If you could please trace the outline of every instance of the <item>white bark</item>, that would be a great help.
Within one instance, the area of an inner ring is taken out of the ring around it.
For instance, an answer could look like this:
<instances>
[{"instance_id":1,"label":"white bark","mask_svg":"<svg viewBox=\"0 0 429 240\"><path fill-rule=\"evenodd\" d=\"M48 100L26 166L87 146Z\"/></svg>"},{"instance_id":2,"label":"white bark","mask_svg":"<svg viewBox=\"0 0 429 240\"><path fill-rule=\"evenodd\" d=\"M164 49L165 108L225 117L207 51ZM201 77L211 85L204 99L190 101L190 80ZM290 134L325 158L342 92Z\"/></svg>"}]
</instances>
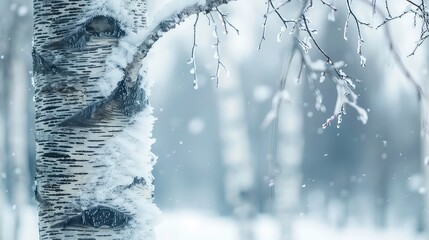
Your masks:
<instances>
[{"instance_id":1,"label":"white bark","mask_svg":"<svg viewBox=\"0 0 429 240\"><path fill-rule=\"evenodd\" d=\"M7 195L6 174L6 161L0 161L0 209L2 213L0 216L0 240L12 239L8 234L9 232L8 226L9 228L9 224L10 219L8 218L10 205L8 202ZM5 150L4 145L4 141L5 137L4 132L3 116L0 117L0 157L4 157ZM3 114L0 112L2 116Z\"/></svg>"},{"instance_id":2,"label":"white bark","mask_svg":"<svg viewBox=\"0 0 429 240\"><path fill-rule=\"evenodd\" d=\"M422 160L421 162L422 166L422 170L424 178L424 186L421 186L426 189L424 197L425 203L425 210L429 208L429 99L427 95L429 92L429 84L427 81L427 76L422 77L422 81L421 85L426 96L419 100L421 101L420 105L421 111L420 110L421 128L421 154ZM423 216L425 235L426 238L429 238L429 216L428 212L424 210ZM428 48L423 45L419 47L421 52L423 47L425 53L423 56L425 60L418 59L421 61L419 61L424 67L420 69L426 69L426 76L427 74L427 66L428 62L426 58L428 54ZM423 1L423 2L427 4L427 1Z\"/></svg>"},{"instance_id":3,"label":"white bark","mask_svg":"<svg viewBox=\"0 0 429 240\"><path fill-rule=\"evenodd\" d=\"M421 145L422 167L422 171L424 176L424 186L426 190L426 194L424 196L424 201L426 208L429 206L429 196L427 191L429 184L429 134L428 130L429 108L429 104L427 99L423 99L421 105L421 124L422 128ZM423 218L426 238L428 237L429 221L429 216L426 211L423 214ZM423 88L426 90L429 88Z\"/></svg>"},{"instance_id":4,"label":"white bark","mask_svg":"<svg viewBox=\"0 0 429 240\"><path fill-rule=\"evenodd\" d=\"M148 100L150 93L150 84L141 70L142 61L154 43L166 32L172 29L191 14L210 11L214 8L231 0L212 0L173 11L146 28L146 1L87 0L67 1L34 0L35 15L33 60L36 95L36 177L37 183L36 196L39 202L40 239L153 239L153 224L157 209L153 203L153 177L151 173L155 158L150 151L153 116Z\"/></svg>"},{"instance_id":5,"label":"white bark","mask_svg":"<svg viewBox=\"0 0 429 240\"><path fill-rule=\"evenodd\" d=\"M280 105L278 116L278 132L277 155L278 172L276 178L274 187L275 189L275 206L276 212L281 228L281 240L291 240L293 236L293 223L298 215L300 201L301 177L301 166L304 143L303 128L302 93L302 83L298 83L294 76L298 76L299 66L293 66L297 63L291 63L285 62L284 65L287 66L284 70L282 78L287 78L285 88L288 93L289 101ZM291 70L296 68L296 71ZM292 61L292 59L287 60Z\"/></svg>"},{"instance_id":6,"label":"white bark","mask_svg":"<svg viewBox=\"0 0 429 240\"><path fill-rule=\"evenodd\" d=\"M0 161L0 211L4 214L0 214L0 240L12 239L11 235L8 235L10 227L9 222L10 222L9 215L9 211L10 205L8 199L9 194L7 190L7 179L6 140L7 142L6 133L6 129L5 125L6 121L6 106L7 101L6 88L6 71L7 69L6 62L1 62L0 75L1 76L0 83L0 150L0 158L5 159ZM0 29L2 34L0 37L2 42L7 40L2 36L9 35L10 30L6 27L11 25L9 24L10 19L9 11L5 11L8 1L2 1L0 4L1 9L0 13L6 17L4 22ZM7 51L6 44L0 44L0 51L3 53ZM3 59L5 57L3 54Z\"/></svg>"},{"instance_id":7,"label":"white bark","mask_svg":"<svg viewBox=\"0 0 429 240\"><path fill-rule=\"evenodd\" d=\"M252 158L245 113L246 105L242 92L241 79L239 75L232 71L231 75L224 81L216 91L218 105L220 132L222 144L222 152L225 169L225 193L227 201L233 209L239 225L241 239L245 240L249 240L253 239L253 235L252 216L255 210L252 202L255 180L253 165L253 158Z\"/></svg>"},{"instance_id":8,"label":"white bark","mask_svg":"<svg viewBox=\"0 0 429 240\"><path fill-rule=\"evenodd\" d=\"M428 192L429 186L429 99L425 98L422 98L420 103L421 107L420 117L421 121L421 157L422 171L424 178L424 186L422 186L422 189L426 189L426 192L424 196L424 202L427 210L429 203L429 196ZM429 214L424 210L423 217L426 238L429 237L428 231L429 227ZM426 81L422 86L425 93L427 94L429 89L429 85Z\"/></svg>"},{"instance_id":9,"label":"white bark","mask_svg":"<svg viewBox=\"0 0 429 240\"><path fill-rule=\"evenodd\" d=\"M246 25L239 27L240 35L236 34L235 30L227 25L228 32L225 38L221 32L225 31L219 22L217 28L218 33L216 38L212 41L219 41L221 45L218 53L216 48L212 48L216 52L214 56L218 55L219 59L208 58L208 60L214 63L218 60L222 61L229 70L228 72L220 70L221 80L218 84L218 88L214 89L217 99L220 137L222 149L222 155L225 172L224 175L224 187L226 201L233 210L234 216L238 225L240 239L245 240L250 240L255 238L254 216L256 211L255 206L255 178L254 159L249 135L247 109L243 86L245 80L241 73L240 64L248 58L247 48L237 46L246 46L254 35L254 24L247 19ZM251 6L243 6L236 10L232 10L228 11L228 16L236 23L235 19L239 16L255 13ZM215 68L217 68L215 63L212 75L216 75Z\"/></svg>"},{"instance_id":10,"label":"white bark","mask_svg":"<svg viewBox=\"0 0 429 240\"><path fill-rule=\"evenodd\" d=\"M385 80L382 87L384 90L380 98L386 98L395 105L399 103L403 100L404 95L414 97L417 89L417 98L420 104L421 138L421 159L422 173L425 180L422 189L426 189L426 193L423 197L426 205L425 210L429 205L429 195L427 191L429 184L429 102L428 97L429 89L429 85L427 81L427 57L427 48L424 44L418 47L418 51L415 52L412 57L407 58L405 54L411 54L414 50L416 44L411 44L420 34L421 29L417 28L409 29L409 23L415 20L410 15L402 21L395 22L395 25L384 25L386 37L389 38L390 43L389 47L391 62L395 67L385 70ZM428 239L429 219L429 215L426 210L422 212L426 236ZM406 7L407 3L400 3L396 4L390 4L390 8L392 12L397 11L401 11ZM406 29L411 33L403 34L403 29ZM420 216L415 217L420 219ZM422 96L420 90L424 95ZM397 108L395 106L391 109Z\"/></svg>"},{"instance_id":11,"label":"white bark","mask_svg":"<svg viewBox=\"0 0 429 240\"><path fill-rule=\"evenodd\" d=\"M37 187L36 197L39 202L39 227L41 239L122 239L127 237L133 239L150 239L153 233L151 227L156 209L152 202L153 189L151 171L155 158L150 152L150 136L153 119L148 101L147 79L134 73L141 68L141 62L130 62L131 71L126 71L124 77L120 76L115 80L119 83L107 98L102 95L101 79L117 77L110 75L115 70L120 71L124 60L122 55L132 54L130 38L134 37L145 30L145 1L136 2L124 1L114 3L106 1L79 1L79 3L66 1L36 1L34 3L35 15L34 48L33 54L36 97L36 172ZM143 121L143 129L136 129L136 124ZM138 149L138 155L132 154ZM142 82L144 88L139 87Z\"/></svg>"},{"instance_id":12,"label":"white bark","mask_svg":"<svg viewBox=\"0 0 429 240\"><path fill-rule=\"evenodd\" d=\"M14 215L15 235L14 239L24 239L18 234L21 234L25 219L25 210L30 202L30 183L31 185L29 170L27 138L28 117L22 117L28 115L27 103L29 102L28 96L29 80L28 71L23 71L23 69L28 69L23 59L16 57L12 62L13 77L11 78L10 95L10 108L8 114L7 114L9 126L7 126L9 134L8 138L10 149L9 153L10 153L9 161L10 170L8 178L9 182L13 183L11 190L10 188L12 202L11 202Z\"/></svg>"}]
</instances>

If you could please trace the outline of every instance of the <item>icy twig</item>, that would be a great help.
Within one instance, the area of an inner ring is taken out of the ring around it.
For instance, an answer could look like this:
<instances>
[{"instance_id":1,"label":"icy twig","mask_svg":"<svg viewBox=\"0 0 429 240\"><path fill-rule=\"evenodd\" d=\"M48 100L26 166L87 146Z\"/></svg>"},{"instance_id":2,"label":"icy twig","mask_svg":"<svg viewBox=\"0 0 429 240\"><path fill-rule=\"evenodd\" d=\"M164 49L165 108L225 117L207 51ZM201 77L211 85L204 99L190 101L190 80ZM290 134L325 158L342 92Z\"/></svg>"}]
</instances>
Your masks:
<instances>
[{"instance_id":1,"label":"icy twig","mask_svg":"<svg viewBox=\"0 0 429 240\"><path fill-rule=\"evenodd\" d=\"M337 11L337 9L331 2L331 4L324 1L325 0L320 0L322 4L328 6L331 10L336 11Z\"/></svg>"},{"instance_id":2,"label":"icy twig","mask_svg":"<svg viewBox=\"0 0 429 240\"><path fill-rule=\"evenodd\" d=\"M197 14L197 16L193 26L193 44L191 52L191 58L188 62L188 64L193 64L193 68L190 71L193 76L194 80L193 81L193 85L194 89L198 89L198 81L197 74L196 57L196 53L195 55L197 45L196 42L196 36L197 26L199 19L199 14Z\"/></svg>"},{"instance_id":3,"label":"icy twig","mask_svg":"<svg viewBox=\"0 0 429 240\"><path fill-rule=\"evenodd\" d=\"M224 13L217 7L216 6L216 11L217 11L224 27L225 34L228 34L228 27L231 27L239 36L239 29L232 24L228 19L228 15Z\"/></svg>"},{"instance_id":4,"label":"icy twig","mask_svg":"<svg viewBox=\"0 0 429 240\"><path fill-rule=\"evenodd\" d=\"M357 52L359 55L361 59L361 66L365 68L366 63L366 59L363 55L362 50L362 45L364 42L361 29L361 26L365 26L371 28L372 28L370 23L367 23L360 20L359 19L356 15L352 9L351 5L350 0L346 0L348 12L347 19L345 24L344 33L344 38L347 39L347 33L348 23L350 19L350 17L353 17L355 23L357 28L358 37L358 41Z\"/></svg>"},{"instance_id":5,"label":"icy twig","mask_svg":"<svg viewBox=\"0 0 429 240\"><path fill-rule=\"evenodd\" d=\"M284 29L288 29L288 24L291 23L295 26L297 23L297 21L292 19L285 19L282 15L279 10L283 7L292 0L288 0L285 2L276 7L273 2L273 0L269 0L266 2L267 6L266 12L264 15L264 20L262 34L258 47L258 50L260 50L263 42L265 40L268 18L270 14L275 13L278 18L282 22Z\"/></svg>"},{"instance_id":6,"label":"icy twig","mask_svg":"<svg viewBox=\"0 0 429 240\"><path fill-rule=\"evenodd\" d=\"M416 90L418 99L419 99L425 95L422 88L416 79L414 78L404 62L403 61L393 41L392 34L391 36L390 28L388 24L383 24L386 38L387 39L389 48L396 62L408 81L410 81ZM385 19L389 19L388 18L384 16L384 14L381 9L377 8L376 9ZM392 20L397 19L397 18L388 17ZM408 0L405 1L409 2ZM370 2L365 1L368 3Z\"/></svg>"},{"instance_id":7,"label":"icy twig","mask_svg":"<svg viewBox=\"0 0 429 240\"><path fill-rule=\"evenodd\" d=\"M218 26L212 14L210 12L210 17L214 24L214 29L213 34L216 40L215 44L213 45L215 49L215 52L214 57L217 61L217 65L215 75L214 75L209 78L217 80L216 81L216 86L219 87L219 83L220 71L222 67L225 71L228 76L228 71L226 67L221 60L220 51L220 40L218 32Z\"/></svg>"}]
</instances>

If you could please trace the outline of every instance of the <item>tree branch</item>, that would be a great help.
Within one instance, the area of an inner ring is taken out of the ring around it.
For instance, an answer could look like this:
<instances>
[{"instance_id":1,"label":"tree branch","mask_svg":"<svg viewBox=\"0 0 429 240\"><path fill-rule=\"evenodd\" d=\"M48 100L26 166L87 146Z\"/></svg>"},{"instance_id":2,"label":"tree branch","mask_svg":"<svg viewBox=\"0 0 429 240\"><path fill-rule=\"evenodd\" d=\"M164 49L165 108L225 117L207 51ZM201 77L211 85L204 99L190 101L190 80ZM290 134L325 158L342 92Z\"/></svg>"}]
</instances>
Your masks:
<instances>
[{"instance_id":1,"label":"tree branch","mask_svg":"<svg viewBox=\"0 0 429 240\"><path fill-rule=\"evenodd\" d=\"M145 93L140 87L141 79L139 72L142 66L142 61L147 55L154 44L161 38L163 34L173 29L182 22L192 15L202 13L209 13L213 11L219 12L218 6L237 0L206 0L206 4L202 4L195 3L181 10L166 15L167 17L150 25L144 34L147 34L141 37L142 41L137 47L138 49L134 56L133 60L122 70L124 73L124 78L119 82L117 87L111 92L109 96L89 106L66 120L59 125L62 127L92 127L102 119L107 120L119 115L124 116L131 116L138 112L144 110L147 104ZM218 67L216 76L218 76L220 66L225 67L218 59ZM194 72L194 87L197 87L196 74ZM136 107L131 103L137 102ZM193 58L195 57L193 48Z\"/></svg>"},{"instance_id":2,"label":"tree branch","mask_svg":"<svg viewBox=\"0 0 429 240\"><path fill-rule=\"evenodd\" d=\"M191 5L178 12L173 13L164 19L157 23L152 24L147 31L147 35L142 43L138 48L138 52L136 53L132 62L126 67L125 72L127 72L132 79L136 79L141 66L141 61L145 58L152 47L162 36L165 33L173 29L182 22L183 22L189 17L194 14L204 13L208 13L212 11L217 11L217 7L228 3L237 0L206 0L206 2L204 5L196 4Z\"/></svg>"},{"instance_id":3,"label":"tree branch","mask_svg":"<svg viewBox=\"0 0 429 240\"><path fill-rule=\"evenodd\" d=\"M403 61L394 44L392 35L391 34L389 26L385 23L389 22L387 20L377 27L377 28L384 25L385 36L388 41L388 45L391 52L398 66L409 82L413 85L416 90L419 101L422 97L425 97L425 94L422 88L416 79L414 78L404 62ZM380 8L376 7L376 11L380 13L385 19L388 19ZM388 12L390 20L396 19L396 17L391 17L390 12L389 14ZM412 5L413 4L412 2L407 0L408 3L409 1ZM365 2L369 4L369 3L370 2L366 1ZM398 16L401 17L402 15Z\"/></svg>"}]
</instances>

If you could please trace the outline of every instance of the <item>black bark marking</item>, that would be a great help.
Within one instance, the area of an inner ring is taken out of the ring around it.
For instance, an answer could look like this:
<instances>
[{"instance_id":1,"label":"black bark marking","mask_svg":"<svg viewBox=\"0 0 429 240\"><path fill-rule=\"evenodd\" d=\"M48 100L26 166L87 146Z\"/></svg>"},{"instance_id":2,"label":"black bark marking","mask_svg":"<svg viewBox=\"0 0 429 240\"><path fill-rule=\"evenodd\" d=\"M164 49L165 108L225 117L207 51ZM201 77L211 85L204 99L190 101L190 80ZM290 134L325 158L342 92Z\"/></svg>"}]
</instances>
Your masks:
<instances>
[{"instance_id":1,"label":"black bark marking","mask_svg":"<svg viewBox=\"0 0 429 240\"><path fill-rule=\"evenodd\" d=\"M97 16L93 18L86 24L85 28L87 32L94 36L101 37L112 37L119 38L125 35L125 32L122 30L119 22L113 18L108 16Z\"/></svg>"},{"instance_id":2,"label":"black bark marking","mask_svg":"<svg viewBox=\"0 0 429 240\"><path fill-rule=\"evenodd\" d=\"M159 24L160 31L161 30L163 31L161 32L166 32L170 30L171 26L176 24L176 21L173 19L168 19L164 21Z\"/></svg>"},{"instance_id":3,"label":"black bark marking","mask_svg":"<svg viewBox=\"0 0 429 240\"><path fill-rule=\"evenodd\" d=\"M80 28L73 33L67 37L61 40L52 43L47 45L47 48L52 50L57 49L72 49L76 50L79 49L83 49L86 45L86 44L90 39L90 35L86 33L84 28Z\"/></svg>"},{"instance_id":4,"label":"black bark marking","mask_svg":"<svg viewBox=\"0 0 429 240\"><path fill-rule=\"evenodd\" d=\"M148 99L147 101L146 95L144 91L140 86L142 78L139 75L137 81L131 83L131 79L127 78L127 80L121 81L118 86L115 90L112 95L112 100L118 102L123 110L123 112L126 116L130 116L134 115L139 112L143 111L148 104Z\"/></svg>"},{"instance_id":5,"label":"black bark marking","mask_svg":"<svg viewBox=\"0 0 429 240\"><path fill-rule=\"evenodd\" d=\"M40 89L40 93L42 94L57 93L64 93L64 94L68 93L83 92L83 90L76 87L76 84L63 82L56 82L44 86L44 87Z\"/></svg>"},{"instance_id":6,"label":"black bark marking","mask_svg":"<svg viewBox=\"0 0 429 240\"><path fill-rule=\"evenodd\" d=\"M47 152L49 153L45 153L41 156L43 157L50 158L70 158L70 156L69 155L55 152Z\"/></svg>"},{"instance_id":7,"label":"black bark marking","mask_svg":"<svg viewBox=\"0 0 429 240\"><path fill-rule=\"evenodd\" d=\"M98 206L84 211L80 214L76 216L70 218L62 222L55 224L52 228L57 228L78 227L91 227L98 228L102 227L113 228L119 228L125 226L132 218L128 215L112 208L105 206Z\"/></svg>"},{"instance_id":8,"label":"black bark marking","mask_svg":"<svg viewBox=\"0 0 429 240\"><path fill-rule=\"evenodd\" d=\"M38 202L41 207L48 207L54 205L50 203L41 197L40 193L38 192L37 187L34 191L35 196L35 200Z\"/></svg>"},{"instance_id":9,"label":"black bark marking","mask_svg":"<svg viewBox=\"0 0 429 240\"><path fill-rule=\"evenodd\" d=\"M58 73L64 73L67 72L63 69L57 66L51 61L46 59L39 54L37 53L35 49L34 48L32 52L33 62L33 72L37 74L52 74L54 75Z\"/></svg>"},{"instance_id":10,"label":"black bark marking","mask_svg":"<svg viewBox=\"0 0 429 240\"><path fill-rule=\"evenodd\" d=\"M128 189L129 189L135 186L142 185L140 186L145 186L146 184L146 180L142 177L134 177L133 182L125 188Z\"/></svg>"},{"instance_id":11,"label":"black bark marking","mask_svg":"<svg viewBox=\"0 0 429 240\"><path fill-rule=\"evenodd\" d=\"M110 16L96 16L90 19L71 34L65 38L47 45L46 48L54 50L63 49L71 49L77 51L84 50L91 38L92 37L115 38L119 38L125 36L125 31L121 29L121 23Z\"/></svg>"},{"instance_id":12,"label":"black bark marking","mask_svg":"<svg viewBox=\"0 0 429 240\"><path fill-rule=\"evenodd\" d=\"M139 76L137 80L133 82L128 78L119 82L117 87L110 96L87 107L73 116L59 124L60 127L95 127L103 125L102 120L106 121L114 119L117 119L118 115L130 117L144 110L148 103L145 92L140 86L142 78Z\"/></svg>"}]
</instances>

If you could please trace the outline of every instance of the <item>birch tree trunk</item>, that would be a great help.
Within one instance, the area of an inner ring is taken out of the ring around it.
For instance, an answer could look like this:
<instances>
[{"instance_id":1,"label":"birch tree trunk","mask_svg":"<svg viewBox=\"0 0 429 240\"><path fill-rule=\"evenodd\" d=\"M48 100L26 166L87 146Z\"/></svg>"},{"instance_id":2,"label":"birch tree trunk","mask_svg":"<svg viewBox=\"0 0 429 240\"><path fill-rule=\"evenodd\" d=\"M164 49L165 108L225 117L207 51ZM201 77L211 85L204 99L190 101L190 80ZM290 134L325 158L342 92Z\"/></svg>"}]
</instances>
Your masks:
<instances>
[{"instance_id":1,"label":"birch tree trunk","mask_svg":"<svg viewBox=\"0 0 429 240\"><path fill-rule=\"evenodd\" d=\"M8 219L9 211L9 207L10 207L7 196L6 173L6 161L0 161L0 209L2 213L0 216L0 240L11 239L8 235L8 224L11 219ZM5 137L4 132L5 132L4 128L3 111L0 111L0 151L1 157L4 157L5 150L4 145L4 141Z\"/></svg>"},{"instance_id":2,"label":"birch tree trunk","mask_svg":"<svg viewBox=\"0 0 429 240\"><path fill-rule=\"evenodd\" d=\"M202 12L209 12L214 8L231 0L190 1L185 4L176 4L176 8L168 8L163 14L164 18L153 22L150 26L146 26L146 1L122 0L34 0L34 34L33 67L35 84L36 124L36 197L39 202L39 230L41 239L153 239L153 222L158 210L153 203L153 177L151 171L156 158L150 151L152 125L154 120L148 100L150 93L150 83L145 77L142 62L154 43L166 32L172 29L190 15Z\"/></svg>"},{"instance_id":3,"label":"birch tree trunk","mask_svg":"<svg viewBox=\"0 0 429 240\"><path fill-rule=\"evenodd\" d=\"M135 62L121 73L121 69L125 67L127 54L132 54L131 41L124 36L135 36L144 30L146 24L145 11L146 1L119 1L115 3L106 1L66 1L34 0L34 35L33 66L36 96L36 197L39 203L39 230L41 239L123 239L127 237L131 239L151 239L152 233L151 223L155 209L152 203L153 181L151 171L155 158L150 152L151 139L150 133L153 120L147 98L147 89L139 87L142 81L147 82L138 72L141 67L141 62ZM110 83L119 79L117 86L109 93Z\"/></svg>"},{"instance_id":4,"label":"birch tree trunk","mask_svg":"<svg viewBox=\"0 0 429 240\"><path fill-rule=\"evenodd\" d=\"M285 88L291 101L281 105L279 109L277 155L278 171L275 183L275 206L276 212L281 228L281 240L289 240L293 239L293 222L298 214L300 201L301 187L301 164L304 145L303 128L302 94L302 83L297 83L297 79L293 79L294 76L299 76L297 72L291 70L290 75L292 78L286 80ZM292 69L299 69L299 67L294 67L292 62L292 66L288 66L289 70L284 69L285 73ZM289 74L283 73L282 78L287 78ZM291 63L284 62L286 66Z\"/></svg>"},{"instance_id":5,"label":"birch tree trunk","mask_svg":"<svg viewBox=\"0 0 429 240\"><path fill-rule=\"evenodd\" d=\"M424 201L426 208L429 206L429 196L427 191L429 184L429 133L428 129L429 111L429 104L427 99L422 99L420 116L421 122L421 143L422 171L424 178L424 182L423 186L426 190L426 194L424 194ZM423 226L425 234L425 238L429 238L429 216L426 212L422 212L422 218ZM426 91L428 89L426 85L425 87Z\"/></svg>"},{"instance_id":6,"label":"birch tree trunk","mask_svg":"<svg viewBox=\"0 0 429 240\"><path fill-rule=\"evenodd\" d=\"M421 160L422 172L424 180L423 184L422 189L426 189L426 193L423 196L426 209L429 205L429 196L428 192L429 186L429 100L425 98L422 98L420 104L421 112L420 110L421 130ZM425 211L423 211L421 216L423 224L422 223L424 230L425 234L425 238L429 238L429 214ZM426 81L422 86L426 94L429 89L429 85Z\"/></svg>"},{"instance_id":7,"label":"birch tree trunk","mask_svg":"<svg viewBox=\"0 0 429 240\"><path fill-rule=\"evenodd\" d=\"M252 216L255 210L252 202L252 198L255 182L253 164L246 120L244 95L241 92L241 84L240 77L236 73L232 73L227 80L223 81L221 86L215 90L217 94L219 116L220 132L222 144L222 151L225 168L225 194L227 201L233 209L234 213L239 225L241 240L250 240L254 238L252 222Z\"/></svg>"},{"instance_id":8,"label":"birch tree trunk","mask_svg":"<svg viewBox=\"0 0 429 240\"><path fill-rule=\"evenodd\" d=\"M0 240L11 239L10 232L8 229L10 229L10 225L11 219L9 218L11 210L8 196L9 196L8 188L7 183L7 167L6 144L7 140L6 129L6 110L8 101L6 88L7 84L6 76L7 76L8 63L6 63L3 59L0 63L1 64L0 71L0 99L0 156L0 210L3 214L0 214ZM5 11L9 2L6 1L0 3L0 13L6 17L0 26L0 42L7 42L7 36L10 32L9 26L12 24L8 22L11 20L10 11ZM6 44L0 44L0 51L3 53L7 53ZM5 57L3 54L3 58Z\"/></svg>"}]
</instances>

